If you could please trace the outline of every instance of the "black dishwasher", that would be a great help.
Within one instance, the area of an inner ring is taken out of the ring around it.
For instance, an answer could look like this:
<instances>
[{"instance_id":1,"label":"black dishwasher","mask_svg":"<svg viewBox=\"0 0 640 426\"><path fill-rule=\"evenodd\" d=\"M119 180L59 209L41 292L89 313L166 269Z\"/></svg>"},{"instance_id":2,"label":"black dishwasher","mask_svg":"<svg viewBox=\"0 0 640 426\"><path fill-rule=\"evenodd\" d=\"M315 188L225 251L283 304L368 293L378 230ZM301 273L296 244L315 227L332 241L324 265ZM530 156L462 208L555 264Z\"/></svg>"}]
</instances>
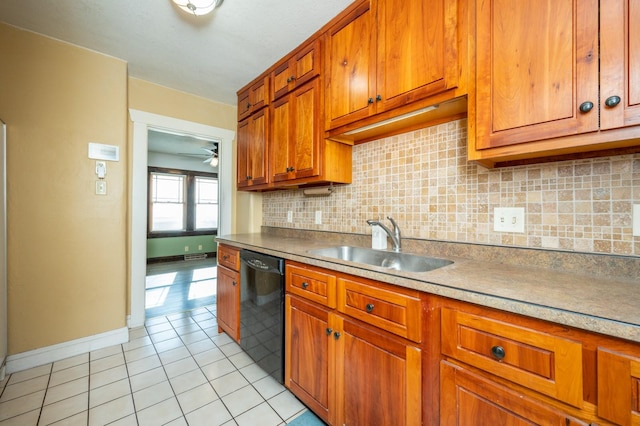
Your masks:
<instances>
[{"instance_id":1,"label":"black dishwasher","mask_svg":"<svg viewBox=\"0 0 640 426\"><path fill-rule=\"evenodd\" d=\"M263 369L280 383L284 382L284 277L284 260L279 258L243 249L240 253L241 266L240 275L241 280L240 345L245 352Z\"/></svg>"}]
</instances>

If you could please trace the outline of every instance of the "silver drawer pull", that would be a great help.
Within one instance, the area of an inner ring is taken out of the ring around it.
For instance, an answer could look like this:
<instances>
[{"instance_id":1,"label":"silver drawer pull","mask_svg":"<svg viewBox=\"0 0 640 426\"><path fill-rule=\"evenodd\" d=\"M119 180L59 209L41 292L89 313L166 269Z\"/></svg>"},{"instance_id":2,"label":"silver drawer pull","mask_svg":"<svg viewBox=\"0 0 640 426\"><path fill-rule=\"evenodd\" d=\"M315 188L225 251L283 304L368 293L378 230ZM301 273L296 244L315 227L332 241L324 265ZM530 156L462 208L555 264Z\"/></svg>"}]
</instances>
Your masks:
<instances>
[{"instance_id":1,"label":"silver drawer pull","mask_svg":"<svg viewBox=\"0 0 640 426\"><path fill-rule=\"evenodd\" d=\"M367 306L365 307L367 312L370 313L372 312L374 308L374 304L369 303L369 304L365 305Z\"/></svg>"}]
</instances>

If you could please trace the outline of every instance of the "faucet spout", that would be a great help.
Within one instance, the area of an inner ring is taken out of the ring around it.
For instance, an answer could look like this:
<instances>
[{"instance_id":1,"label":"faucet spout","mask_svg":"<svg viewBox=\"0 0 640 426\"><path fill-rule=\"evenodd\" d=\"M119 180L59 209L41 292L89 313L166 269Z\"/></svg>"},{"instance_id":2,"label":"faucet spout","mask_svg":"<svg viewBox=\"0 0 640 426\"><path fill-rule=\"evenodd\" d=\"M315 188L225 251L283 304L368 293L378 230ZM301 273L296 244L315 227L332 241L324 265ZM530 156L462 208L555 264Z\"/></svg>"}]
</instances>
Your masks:
<instances>
[{"instance_id":1,"label":"faucet spout","mask_svg":"<svg viewBox=\"0 0 640 426\"><path fill-rule=\"evenodd\" d=\"M367 224L371 226L376 225L381 227L389 237L392 241L393 247L393 251L397 252L401 252L401 233L399 228L396 222L393 218L388 216L387 218L391 223L393 227L393 231L389 229L389 228L379 221L375 220L367 220Z\"/></svg>"}]
</instances>

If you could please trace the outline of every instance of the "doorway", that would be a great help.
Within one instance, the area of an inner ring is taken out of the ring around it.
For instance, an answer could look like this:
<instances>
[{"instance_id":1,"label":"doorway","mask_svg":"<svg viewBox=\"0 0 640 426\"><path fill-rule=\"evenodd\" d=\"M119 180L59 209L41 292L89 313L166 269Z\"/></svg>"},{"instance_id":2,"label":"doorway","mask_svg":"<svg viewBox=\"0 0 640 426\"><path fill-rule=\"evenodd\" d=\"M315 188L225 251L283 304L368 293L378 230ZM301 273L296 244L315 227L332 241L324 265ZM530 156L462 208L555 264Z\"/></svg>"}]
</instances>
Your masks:
<instances>
[{"instance_id":1,"label":"doorway","mask_svg":"<svg viewBox=\"0 0 640 426\"><path fill-rule=\"evenodd\" d=\"M144 325L145 315L146 256L147 218L147 175L148 153L148 133L149 129L188 134L207 139L218 141L220 192L220 215L218 229L218 235L229 234L231 230L232 192L232 143L235 136L235 131L131 109L129 111L133 126L132 172L129 205L130 205L129 226L130 241L129 246L130 315L127 324L131 328Z\"/></svg>"},{"instance_id":2,"label":"doorway","mask_svg":"<svg viewBox=\"0 0 640 426\"><path fill-rule=\"evenodd\" d=\"M149 205L148 209L147 266L145 293L145 318L178 313L216 303L216 248L215 237L218 225L219 209L218 142L189 135L171 133L150 128L148 134Z\"/></svg>"}]
</instances>

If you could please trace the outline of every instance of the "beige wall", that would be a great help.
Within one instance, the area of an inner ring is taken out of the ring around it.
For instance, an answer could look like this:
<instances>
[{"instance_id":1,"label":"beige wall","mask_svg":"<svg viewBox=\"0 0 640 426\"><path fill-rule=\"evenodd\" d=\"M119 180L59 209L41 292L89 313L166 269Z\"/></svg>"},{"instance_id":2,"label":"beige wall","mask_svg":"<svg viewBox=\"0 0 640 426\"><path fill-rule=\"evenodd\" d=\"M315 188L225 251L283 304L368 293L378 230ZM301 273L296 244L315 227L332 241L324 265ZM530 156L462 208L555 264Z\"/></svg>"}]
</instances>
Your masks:
<instances>
[{"instance_id":1,"label":"beige wall","mask_svg":"<svg viewBox=\"0 0 640 426\"><path fill-rule=\"evenodd\" d=\"M125 327L126 293L126 199L127 133L127 67L125 62L15 28L0 24L0 116L7 122L8 196L8 324L9 354L14 354ZM95 195L95 161L87 157L89 141L120 146L120 161L107 163L107 196Z\"/></svg>"}]
</instances>

